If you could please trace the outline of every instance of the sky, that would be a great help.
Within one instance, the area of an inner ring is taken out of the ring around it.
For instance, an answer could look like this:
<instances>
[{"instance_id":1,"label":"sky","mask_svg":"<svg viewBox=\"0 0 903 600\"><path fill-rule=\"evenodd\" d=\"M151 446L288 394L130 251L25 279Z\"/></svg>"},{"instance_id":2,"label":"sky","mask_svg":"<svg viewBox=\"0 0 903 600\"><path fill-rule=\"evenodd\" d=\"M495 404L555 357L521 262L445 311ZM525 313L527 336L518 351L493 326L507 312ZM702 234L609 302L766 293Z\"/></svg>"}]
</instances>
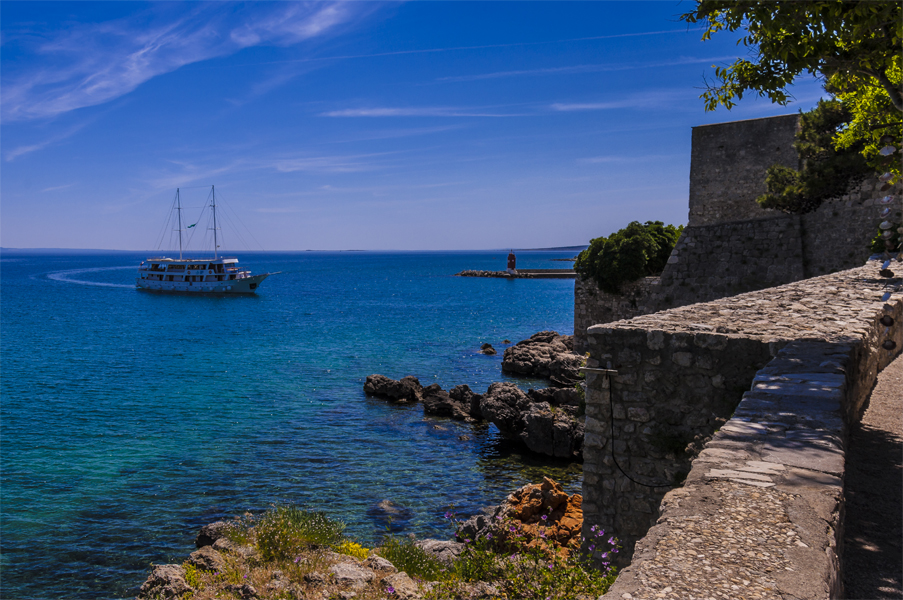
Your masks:
<instances>
[{"instance_id":1,"label":"sky","mask_svg":"<svg viewBox=\"0 0 903 600\"><path fill-rule=\"evenodd\" d=\"M224 250L449 250L578 246L637 221L687 222L691 127L810 110L823 93L816 80L802 80L792 89L796 100L786 107L748 96L733 109L706 113L699 95L714 69L748 53L729 32L703 43L700 30L678 20L692 2L219 2L4 2L0 9L0 245L8 248L169 249L173 232L166 224L178 187L186 221L195 222L213 184L225 222L220 233Z\"/></svg>"}]
</instances>

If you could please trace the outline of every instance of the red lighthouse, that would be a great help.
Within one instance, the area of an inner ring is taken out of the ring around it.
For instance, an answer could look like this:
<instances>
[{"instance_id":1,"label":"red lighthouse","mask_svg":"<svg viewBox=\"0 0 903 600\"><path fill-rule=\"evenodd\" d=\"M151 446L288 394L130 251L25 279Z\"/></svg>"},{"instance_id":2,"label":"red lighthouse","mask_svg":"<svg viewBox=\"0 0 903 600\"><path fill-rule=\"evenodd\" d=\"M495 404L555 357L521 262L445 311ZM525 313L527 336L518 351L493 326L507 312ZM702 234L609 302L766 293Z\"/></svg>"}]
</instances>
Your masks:
<instances>
[{"instance_id":1,"label":"red lighthouse","mask_svg":"<svg viewBox=\"0 0 903 600\"><path fill-rule=\"evenodd\" d=\"M516 257L512 249L509 253L507 259L507 273L516 273Z\"/></svg>"}]
</instances>

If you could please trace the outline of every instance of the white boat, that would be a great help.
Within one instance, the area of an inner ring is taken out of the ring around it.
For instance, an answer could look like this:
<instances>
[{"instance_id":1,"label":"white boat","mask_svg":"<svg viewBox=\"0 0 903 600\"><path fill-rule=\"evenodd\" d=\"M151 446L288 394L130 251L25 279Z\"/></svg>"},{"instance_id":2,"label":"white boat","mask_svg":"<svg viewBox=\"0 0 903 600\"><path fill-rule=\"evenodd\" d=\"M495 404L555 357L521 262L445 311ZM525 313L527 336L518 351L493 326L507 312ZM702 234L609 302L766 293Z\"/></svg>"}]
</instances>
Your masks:
<instances>
[{"instance_id":1,"label":"white boat","mask_svg":"<svg viewBox=\"0 0 903 600\"><path fill-rule=\"evenodd\" d=\"M218 257L215 191L211 186L214 249L212 259L182 258L182 225L180 196L177 188L174 210L178 216L179 258L161 257L148 258L139 265L136 281L136 289L153 292L193 294L213 293L222 294L254 294L260 283L272 273L267 273L255 275L239 267L237 257Z\"/></svg>"}]
</instances>

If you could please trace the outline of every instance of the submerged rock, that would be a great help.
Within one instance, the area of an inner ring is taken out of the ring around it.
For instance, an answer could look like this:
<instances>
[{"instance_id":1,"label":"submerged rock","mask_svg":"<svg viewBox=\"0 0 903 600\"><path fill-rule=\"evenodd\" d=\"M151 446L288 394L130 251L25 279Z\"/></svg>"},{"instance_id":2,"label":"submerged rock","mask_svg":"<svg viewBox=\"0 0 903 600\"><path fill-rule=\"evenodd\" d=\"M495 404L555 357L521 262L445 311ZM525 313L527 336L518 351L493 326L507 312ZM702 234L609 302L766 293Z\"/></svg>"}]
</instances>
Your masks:
<instances>
[{"instance_id":1,"label":"submerged rock","mask_svg":"<svg viewBox=\"0 0 903 600\"><path fill-rule=\"evenodd\" d=\"M385 499L371 506L367 511L367 515L379 524L381 528L388 528L392 531L399 531L405 528L413 516L413 511L409 508L387 499Z\"/></svg>"},{"instance_id":2,"label":"submerged rock","mask_svg":"<svg viewBox=\"0 0 903 600\"><path fill-rule=\"evenodd\" d=\"M481 344L480 352L485 355L496 355L497 351L494 349L492 345L488 343Z\"/></svg>"}]
</instances>

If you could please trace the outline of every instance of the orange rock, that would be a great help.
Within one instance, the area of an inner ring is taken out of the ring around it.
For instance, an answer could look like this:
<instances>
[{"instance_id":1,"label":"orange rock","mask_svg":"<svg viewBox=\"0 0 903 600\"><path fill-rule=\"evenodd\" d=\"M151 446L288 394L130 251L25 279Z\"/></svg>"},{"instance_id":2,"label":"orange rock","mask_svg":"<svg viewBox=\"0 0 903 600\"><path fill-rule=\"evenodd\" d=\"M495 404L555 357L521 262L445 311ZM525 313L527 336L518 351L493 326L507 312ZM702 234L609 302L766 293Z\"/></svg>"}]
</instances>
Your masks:
<instances>
[{"instance_id":1,"label":"orange rock","mask_svg":"<svg viewBox=\"0 0 903 600\"><path fill-rule=\"evenodd\" d=\"M543 483L524 486L509 496L503 510L504 515L521 524L522 529L531 540L530 546L541 544L542 533L551 545L565 552L580 547L583 516L582 511L582 497L578 494L569 497L559 483L545 477Z\"/></svg>"}]
</instances>

